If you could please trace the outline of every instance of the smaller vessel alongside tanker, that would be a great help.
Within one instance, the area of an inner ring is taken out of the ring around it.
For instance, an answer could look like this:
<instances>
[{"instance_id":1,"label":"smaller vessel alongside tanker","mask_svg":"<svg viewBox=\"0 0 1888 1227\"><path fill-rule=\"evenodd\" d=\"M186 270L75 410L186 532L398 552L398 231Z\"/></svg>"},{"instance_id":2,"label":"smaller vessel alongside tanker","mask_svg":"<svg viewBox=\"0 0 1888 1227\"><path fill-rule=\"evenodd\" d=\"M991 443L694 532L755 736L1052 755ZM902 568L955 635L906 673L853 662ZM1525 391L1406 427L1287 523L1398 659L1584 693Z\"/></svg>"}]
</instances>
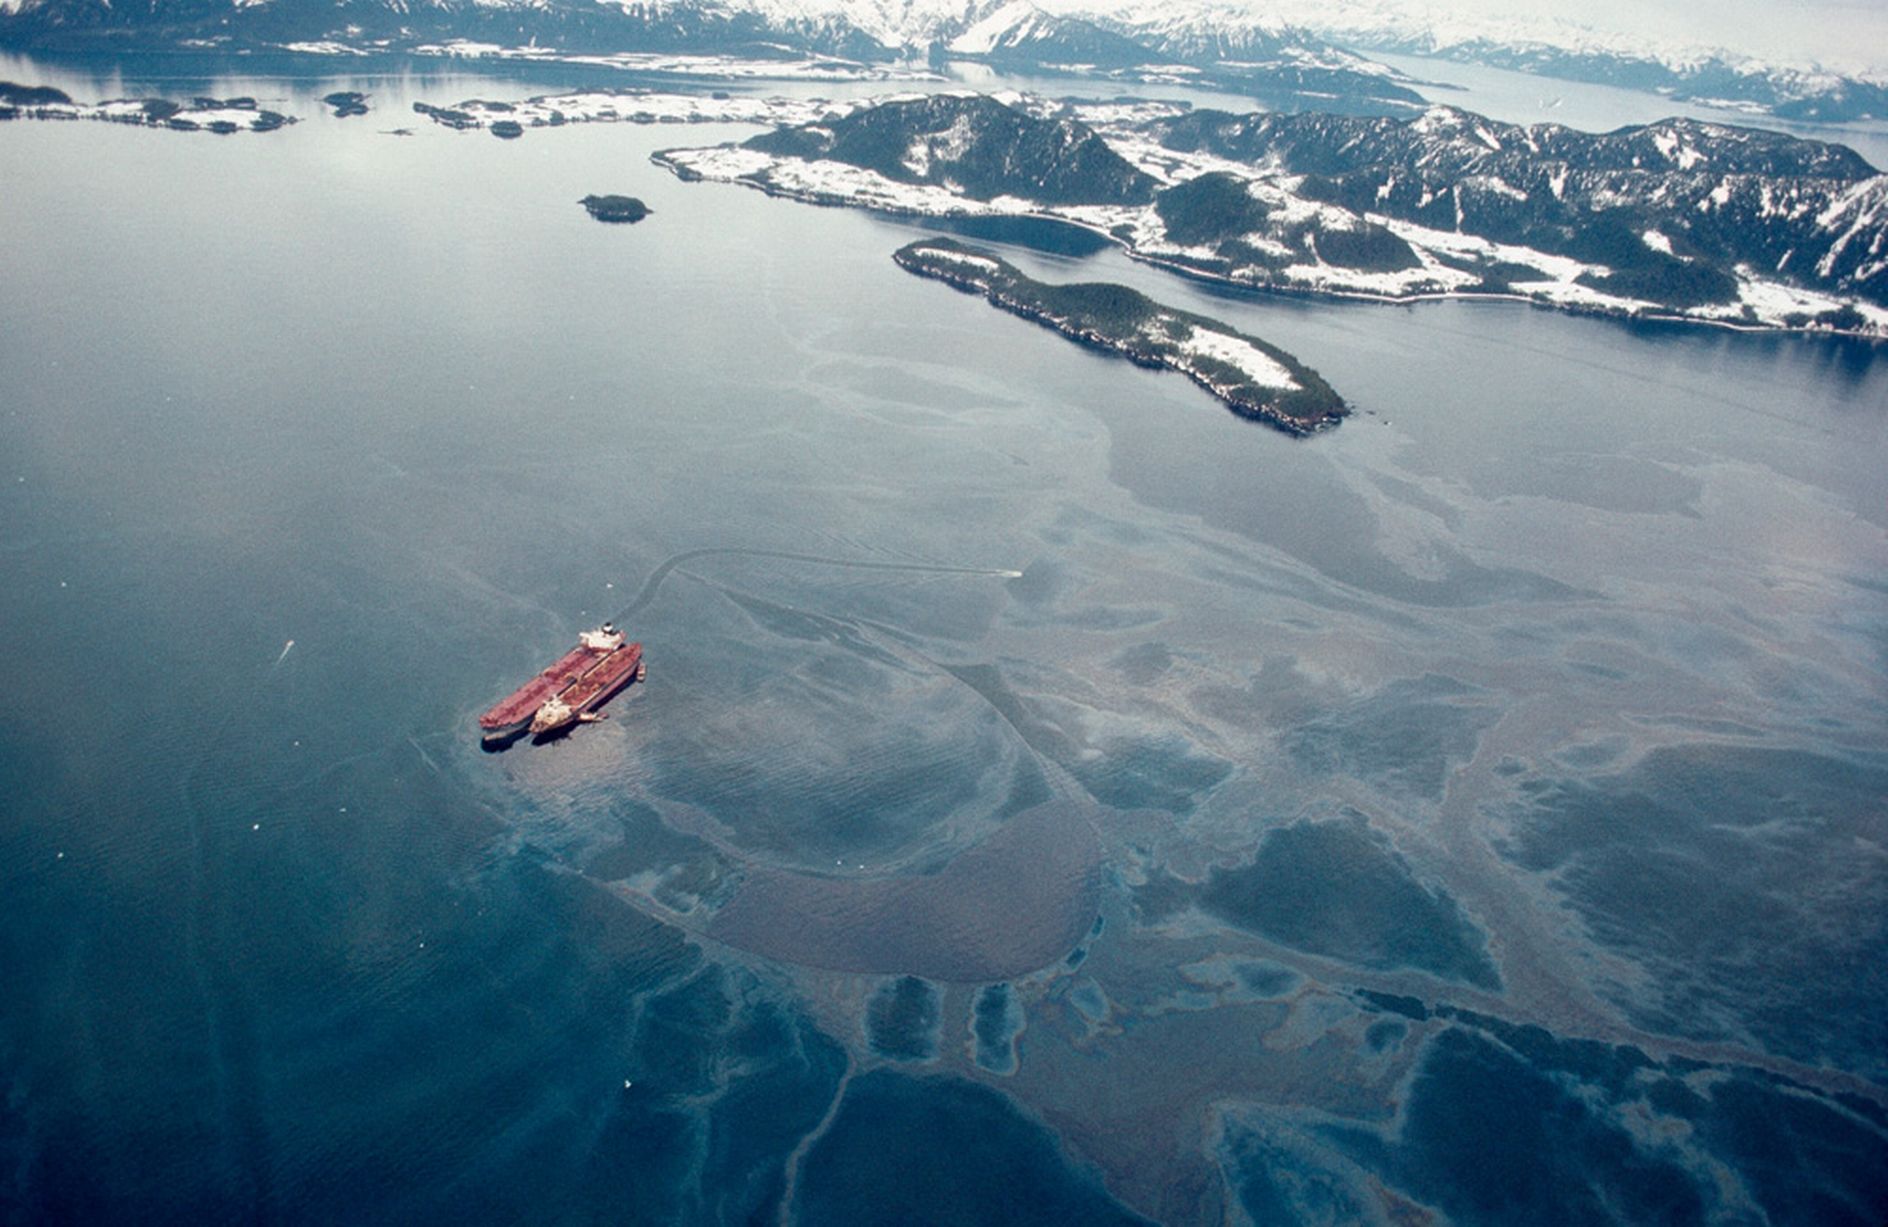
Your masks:
<instances>
[{"instance_id":1,"label":"smaller vessel alongside tanker","mask_svg":"<svg viewBox=\"0 0 1888 1227\"><path fill-rule=\"evenodd\" d=\"M624 687L647 676L640 643L632 643L610 623L582 633L576 646L483 714L477 722L485 742L502 742L527 730L538 736L575 723L591 722L607 718L599 709Z\"/></svg>"}]
</instances>

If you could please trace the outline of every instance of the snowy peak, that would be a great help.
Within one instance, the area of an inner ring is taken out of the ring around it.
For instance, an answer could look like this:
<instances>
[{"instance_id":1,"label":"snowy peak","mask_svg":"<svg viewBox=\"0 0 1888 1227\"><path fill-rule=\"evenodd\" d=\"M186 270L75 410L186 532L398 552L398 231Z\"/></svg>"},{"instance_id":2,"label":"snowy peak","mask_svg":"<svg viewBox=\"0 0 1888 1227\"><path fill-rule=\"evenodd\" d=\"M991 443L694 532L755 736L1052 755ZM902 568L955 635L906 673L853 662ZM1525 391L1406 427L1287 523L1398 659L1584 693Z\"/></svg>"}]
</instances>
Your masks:
<instances>
[{"instance_id":1,"label":"snowy peak","mask_svg":"<svg viewBox=\"0 0 1888 1227\"><path fill-rule=\"evenodd\" d=\"M1283 0L1317 33L1365 51L1394 52L1489 66L1546 77L1646 91L1738 112L1813 122L1833 122L1888 117L1888 78L1879 49L1846 58L1858 61L1857 67L1838 72L1801 57L1793 60L1770 55L1767 42L1762 56L1669 39L1656 39L1518 12L1476 15L1460 10L1443 19L1417 5L1353 0ZM1870 14L1868 21L1884 25L1882 17Z\"/></svg>"},{"instance_id":2,"label":"snowy peak","mask_svg":"<svg viewBox=\"0 0 1888 1227\"><path fill-rule=\"evenodd\" d=\"M1362 98L1372 107L1413 105L1415 98L1384 69L1275 22L1234 17L1229 10L1018 0L136 0L0 0L0 45L80 49L106 39L116 46L214 43L229 48L317 43L360 49L399 50L452 43L584 53L647 52L777 58L815 54L877 62L956 56L1012 66L1113 74L1127 82L1185 61L1223 78L1215 83L1273 103Z\"/></svg>"},{"instance_id":3,"label":"snowy peak","mask_svg":"<svg viewBox=\"0 0 1888 1227\"><path fill-rule=\"evenodd\" d=\"M876 49L880 57L921 53L932 44L944 39L989 7L990 0L832 0L823 3L804 0L702 0L703 5L723 9L734 17L748 18L783 34L803 36L824 45L847 44Z\"/></svg>"},{"instance_id":4,"label":"snowy peak","mask_svg":"<svg viewBox=\"0 0 1888 1227\"><path fill-rule=\"evenodd\" d=\"M749 150L808 161L832 162L871 171L895 183L943 186L977 201L1010 195L1051 203L1141 204L1152 200L1155 180L1123 159L1086 125L1070 117L1035 115L985 95L936 94L880 103L825 122L783 128L746 142Z\"/></svg>"},{"instance_id":5,"label":"snowy peak","mask_svg":"<svg viewBox=\"0 0 1888 1227\"><path fill-rule=\"evenodd\" d=\"M1325 39L1253 9L1221 5L1143 4L1097 5L1092 18L1109 29L1128 34L1170 59L1194 63L1240 62L1267 60L1304 49L1333 52Z\"/></svg>"},{"instance_id":6,"label":"snowy peak","mask_svg":"<svg viewBox=\"0 0 1888 1227\"><path fill-rule=\"evenodd\" d=\"M1051 15L1027 0L1014 0L994 10L950 41L948 51L953 56L1016 64L1079 64L1103 67L1126 67L1148 63L1159 58L1150 48L1085 20Z\"/></svg>"}]
</instances>

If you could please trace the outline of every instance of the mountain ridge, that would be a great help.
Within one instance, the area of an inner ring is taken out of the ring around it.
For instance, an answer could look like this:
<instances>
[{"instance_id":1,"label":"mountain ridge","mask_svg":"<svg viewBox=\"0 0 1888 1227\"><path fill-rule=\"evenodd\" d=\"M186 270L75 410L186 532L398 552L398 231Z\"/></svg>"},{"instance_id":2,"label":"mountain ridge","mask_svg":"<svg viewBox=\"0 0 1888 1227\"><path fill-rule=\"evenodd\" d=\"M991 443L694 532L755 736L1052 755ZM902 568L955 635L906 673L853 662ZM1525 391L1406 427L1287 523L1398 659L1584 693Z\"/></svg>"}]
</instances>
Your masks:
<instances>
[{"instance_id":1,"label":"mountain ridge","mask_svg":"<svg viewBox=\"0 0 1888 1227\"><path fill-rule=\"evenodd\" d=\"M1073 104L941 94L917 108L908 102L863 105L842 116L789 125L739 145L663 151L656 160L682 176L740 183L790 198L930 216L1033 215L1067 221L1110 236L1138 258L1197 275L1275 290L1398 300L1457 294L1528 298L1565 309L1753 327L1824 328L1888 337L1888 179L1848 148L1737 126L1676 119L1596 135L1554 125L1518 126L1442 106L1410 119L1307 113L1233 114L1166 104ZM1081 146L1084 161L1018 155L1018 150Z\"/></svg>"},{"instance_id":2,"label":"mountain ridge","mask_svg":"<svg viewBox=\"0 0 1888 1227\"><path fill-rule=\"evenodd\" d=\"M879 63L968 58L1006 67L1110 73L1167 68L1211 76L1202 83L1255 91L1290 106L1296 96L1359 96L1378 106L1419 102L1395 72L1366 57L1375 51L1412 54L1513 69L1546 77L1621 86L1754 114L1817 123L1888 117L1888 69L1873 78L1713 51L1669 51L1571 29L1554 42L1524 22L1451 31L1359 4L1287 6L1298 19L1224 0L1163 0L1112 5L1095 0L134 0L0 0L0 45L36 50L139 49L175 46L400 51L452 41L585 54L650 52L731 55L762 59L812 54Z\"/></svg>"}]
</instances>

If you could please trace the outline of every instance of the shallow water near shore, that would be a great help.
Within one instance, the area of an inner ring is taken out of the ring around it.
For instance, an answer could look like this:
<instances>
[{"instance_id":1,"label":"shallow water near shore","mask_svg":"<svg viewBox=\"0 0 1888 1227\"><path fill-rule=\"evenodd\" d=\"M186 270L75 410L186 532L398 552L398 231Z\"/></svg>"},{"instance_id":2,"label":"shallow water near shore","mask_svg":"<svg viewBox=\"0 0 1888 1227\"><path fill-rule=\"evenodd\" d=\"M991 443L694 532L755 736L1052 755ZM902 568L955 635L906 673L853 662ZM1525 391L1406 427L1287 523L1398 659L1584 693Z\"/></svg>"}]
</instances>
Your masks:
<instances>
[{"instance_id":1,"label":"shallow water near shore","mask_svg":"<svg viewBox=\"0 0 1888 1227\"><path fill-rule=\"evenodd\" d=\"M889 255L925 227L670 178L647 155L750 130L575 126L511 142L424 125L409 104L502 94L489 78L212 80L304 117L283 132L225 138L82 123L0 125L0 258L14 306L0 340L1 728L1 1201L38 1220L889 1220L911 1204L966 1222L1048 1205L1079 1219L1394 1221L1415 1205L1458 1223L1632 1220L1878 1222L1888 1211L1888 755L1888 353L1853 343L1614 323L1500 303L1328 304L1226 291L1032 234L982 236L1035 278L1117 280L1280 345L1322 373L1357 409L1337 431L1299 441L1235 418L1185 380L1110 360L894 267ZM570 738L482 753L476 714L591 625L626 611L651 673ZM575 202L592 191L638 195L654 212L636 227L599 226ZM332 88L368 88L370 115L336 120L314 101ZM10 60L0 75L76 87L72 69Z\"/></svg>"}]
</instances>

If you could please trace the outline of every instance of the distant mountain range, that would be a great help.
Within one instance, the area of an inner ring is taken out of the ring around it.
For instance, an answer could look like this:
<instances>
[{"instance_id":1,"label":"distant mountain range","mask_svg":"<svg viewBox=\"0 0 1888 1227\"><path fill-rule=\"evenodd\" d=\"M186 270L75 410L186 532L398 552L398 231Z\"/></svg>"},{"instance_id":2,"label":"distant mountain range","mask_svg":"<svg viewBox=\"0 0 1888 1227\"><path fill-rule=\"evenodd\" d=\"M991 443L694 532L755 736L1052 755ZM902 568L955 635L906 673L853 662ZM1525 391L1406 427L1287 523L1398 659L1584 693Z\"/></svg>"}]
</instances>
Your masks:
<instances>
[{"instance_id":1,"label":"distant mountain range","mask_svg":"<svg viewBox=\"0 0 1888 1227\"><path fill-rule=\"evenodd\" d=\"M981 61L1012 70L1106 76L1129 82L1191 83L1240 92L1267 106L1376 111L1419 108L1422 98L1383 66L1288 25L1253 21L1233 30L1120 19L1103 9L1088 15L1055 15L1026 0L615 0L136 0L0 0L0 45L46 50L171 47L239 49L269 47L338 53L468 50L477 47L585 54L658 52L767 61L824 55L869 64L902 63L920 68L949 59Z\"/></svg>"},{"instance_id":2,"label":"distant mountain range","mask_svg":"<svg viewBox=\"0 0 1888 1227\"><path fill-rule=\"evenodd\" d=\"M1442 33L1374 10L1291 1L1287 9L1305 19L1290 25L1261 7L1207 0L785 0L0 0L0 45L39 50L176 47L400 52L464 43L580 54L650 52L769 59L817 54L873 63L974 59L1015 70L1079 72L1129 80L1189 81L1249 94L1265 105L1387 112L1419 102L1409 83L1357 51L1403 52L1484 63L1573 80L1607 83L1787 118L1826 121L1888 116L1888 83L1722 55L1664 54L1652 49L1567 39L1550 43L1528 34Z\"/></svg>"},{"instance_id":3,"label":"distant mountain range","mask_svg":"<svg viewBox=\"0 0 1888 1227\"><path fill-rule=\"evenodd\" d=\"M531 42L584 51L684 51L720 55L835 55L870 61L911 60L941 53L1020 64L1059 63L1119 69L1168 62L1217 62L1222 56L1184 55L1118 22L1052 14L1025 0L463 0L53 0L0 0L0 37L14 45L74 45L89 40L165 42L301 42L332 39L352 45L398 46L445 40L486 40L514 46ZM1366 63L1304 33L1277 26L1251 42L1252 59L1310 52L1341 62Z\"/></svg>"},{"instance_id":4,"label":"distant mountain range","mask_svg":"<svg viewBox=\"0 0 1888 1227\"><path fill-rule=\"evenodd\" d=\"M1665 53L1584 46L1561 46L1529 39L1506 41L1486 37L1440 40L1431 35L1403 36L1383 33L1357 35L1354 44L1367 50L1411 54L1525 72L1548 78L1625 88L1745 113L1806 122L1841 122L1888 117L1888 84L1816 69L1771 63L1727 54Z\"/></svg>"},{"instance_id":5,"label":"distant mountain range","mask_svg":"<svg viewBox=\"0 0 1888 1227\"><path fill-rule=\"evenodd\" d=\"M1844 58L1866 67L1840 71L1773 52L1770 41L1741 51L1713 45L1715 23L1710 5L1699 6L1694 35L1679 41L1585 25L1566 7L1556 17L1521 6L1465 6L1406 0L1220 0L1133 0L1105 6L1094 0L1040 0L1059 13L1106 13L1102 24L1134 27L1145 42L1161 31L1171 45L1209 46L1214 38L1229 44L1227 58L1236 58L1236 41L1245 29L1289 26L1362 54L1395 53L1503 68L1552 79L1614 86L1746 113L1810 122L1835 122L1888 117L1888 45L1880 42L1887 21L1858 12L1852 22L1858 43ZM1774 19L1779 24L1793 20L1780 9Z\"/></svg>"}]
</instances>

